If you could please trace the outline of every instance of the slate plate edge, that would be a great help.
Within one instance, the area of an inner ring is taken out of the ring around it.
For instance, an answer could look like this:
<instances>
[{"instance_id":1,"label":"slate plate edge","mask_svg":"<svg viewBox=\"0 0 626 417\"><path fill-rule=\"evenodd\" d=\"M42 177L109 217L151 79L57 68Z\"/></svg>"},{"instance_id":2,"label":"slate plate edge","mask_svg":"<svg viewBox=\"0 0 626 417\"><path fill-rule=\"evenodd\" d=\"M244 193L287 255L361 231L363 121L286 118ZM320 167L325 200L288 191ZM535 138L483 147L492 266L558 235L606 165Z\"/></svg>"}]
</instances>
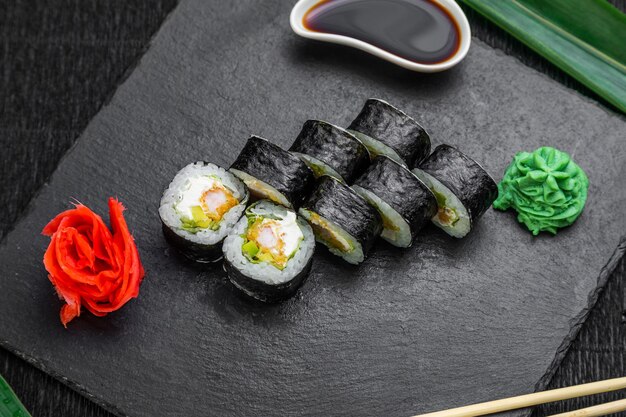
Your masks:
<instances>
[{"instance_id":1,"label":"slate plate edge","mask_svg":"<svg viewBox=\"0 0 626 417\"><path fill-rule=\"evenodd\" d=\"M602 269L599 275L596 288L588 295L588 305L578 315L571 319L571 327L570 331L558 349L553 361L544 375L535 386L535 391L540 391L545 390L559 367L588 317L591 311L597 303L608 282L609 279L621 260L626 255L626 235L623 235L616 249L609 260Z\"/></svg>"},{"instance_id":2,"label":"slate plate edge","mask_svg":"<svg viewBox=\"0 0 626 417\"><path fill-rule=\"evenodd\" d=\"M124 413L116 406L105 401L89 392L83 385L63 376L47 366L45 362L41 361L18 349L12 346L12 344L6 340L0 340L0 346L26 362L50 376L71 389L83 396L91 402L101 407L107 411L121 417L131 417Z\"/></svg>"}]
</instances>

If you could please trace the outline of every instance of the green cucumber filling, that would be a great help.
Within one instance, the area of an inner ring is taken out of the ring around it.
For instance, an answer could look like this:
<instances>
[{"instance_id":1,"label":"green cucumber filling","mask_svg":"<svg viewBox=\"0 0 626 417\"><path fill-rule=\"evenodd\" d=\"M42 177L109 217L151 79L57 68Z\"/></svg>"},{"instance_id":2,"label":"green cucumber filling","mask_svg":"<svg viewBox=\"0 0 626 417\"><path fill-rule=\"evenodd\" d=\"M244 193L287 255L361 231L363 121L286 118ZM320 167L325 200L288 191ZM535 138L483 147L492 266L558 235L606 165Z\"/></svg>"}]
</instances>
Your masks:
<instances>
[{"instance_id":1,"label":"green cucumber filling","mask_svg":"<svg viewBox=\"0 0 626 417\"><path fill-rule=\"evenodd\" d=\"M344 182L342 176L330 166L324 162L316 159L316 158L309 155L303 154L298 154L301 158L313 172L314 176L318 178L324 175L332 176L341 181Z\"/></svg>"},{"instance_id":2,"label":"green cucumber filling","mask_svg":"<svg viewBox=\"0 0 626 417\"><path fill-rule=\"evenodd\" d=\"M321 166L317 164L310 162L308 162L309 169L310 168L313 172L315 177L317 178L323 176L325 173L325 169Z\"/></svg>"},{"instance_id":3,"label":"green cucumber filling","mask_svg":"<svg viewBox=\"0 0 626 417\"><path fill-rule=\"evenodd\" d=\"M343 253L351 253L355 248L352 242L344 237L334 226L321 216L314 212L310 212L308 219L317 237L327 245L336 249Z\"/></svg>"},{"instance_id":4,"label":"green cucumber filling","mask_svg":"<svg viewBox=\"0 0 626 417\"><path fill-rule=\"evenodd\" d=\"M181 223L181 228L193 234L203 230L210 230L215 231L219 229L223 216L231 209L239 204L239 200L235 197L234 192L225 186L222 182L220 178L215 175L204 175L188 179L185 185L181 191L177 202L174 207L175 211L179 216Z\"/></svg>"},{"instance_id":5,"label":"green cucumber filling","mask_svg":"<svg viewBox=\"0 0 626 417\"><path fill-rule=\"evenodd\" d=\"M246 212L248 227L245 233L240 236L243 238L242 253L251 263L266 263L280 270L284 269L290 260L297 252L304 236L297 223L295 213L286 210L282 213L255 213L253 205Z\"/></svg>"},{"instance_id":6,"label":"green cucumber filling","mask_svg":"<svg viewBox=\"0 0 626 417\"><path fill-rule=\"evenodd\" d=\"M381 211L378 212L382 215L381 216L383 221L383 225L384 229L395 231L399 231L400 229L388 215Z\"/></svg>"},{"instance_id":7,"label":"green cucumber filling","mask_svg":"<svg viewBox=\"0 0 626 417\"><path fill-rule=\"evenodd\" d=\"M196 233L202 229L209 229L214 231L219 229L220 222L211 219L206 215L201 206L200 205L191 207L191 212L192 216L191 218L181 215L180 219L182 224L182 228L192 233Z\"/></svg>"}]
</instances>

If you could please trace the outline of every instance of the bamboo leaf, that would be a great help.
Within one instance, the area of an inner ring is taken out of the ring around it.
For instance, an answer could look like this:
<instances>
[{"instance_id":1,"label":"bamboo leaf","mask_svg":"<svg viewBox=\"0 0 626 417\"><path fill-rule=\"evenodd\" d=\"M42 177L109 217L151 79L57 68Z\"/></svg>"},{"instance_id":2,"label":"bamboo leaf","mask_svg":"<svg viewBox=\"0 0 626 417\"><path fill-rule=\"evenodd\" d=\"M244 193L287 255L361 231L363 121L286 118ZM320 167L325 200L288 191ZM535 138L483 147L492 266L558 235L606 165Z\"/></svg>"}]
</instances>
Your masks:
<instances>
[{"instance_id":1,"label":"bamboo leaf","mask_svg":"<svg viewBox=\"0 0 626 417\"><path fill-rule=\"evenodd\" d=\"M5 380L0 375L0 417L32 417L22 404Z\"/></svg>"},{"instance_id":2,"label":"bamboo leaf","mask_svg":"<svg viewBox=\"0 0 626 417\"><path fill-rule=\"evenodd\" d=\"M604 0L460 0L505 30L618 108L626 114L626 16Z\"/></svg>"}]
</instances>

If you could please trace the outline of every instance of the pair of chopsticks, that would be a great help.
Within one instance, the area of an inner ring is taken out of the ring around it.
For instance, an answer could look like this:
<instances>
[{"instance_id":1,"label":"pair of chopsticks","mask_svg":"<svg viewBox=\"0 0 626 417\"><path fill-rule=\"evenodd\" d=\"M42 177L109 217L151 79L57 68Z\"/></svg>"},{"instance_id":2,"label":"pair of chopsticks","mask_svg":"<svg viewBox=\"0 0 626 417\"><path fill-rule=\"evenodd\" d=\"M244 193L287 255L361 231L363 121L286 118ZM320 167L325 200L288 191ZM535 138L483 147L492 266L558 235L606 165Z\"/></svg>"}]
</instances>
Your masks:
<instances>
[{"instance_id":1,"label":"pair of chopsticks","mask_svg":"<svg viewBox=\"0 0 626 417\"><path fill-rule=\"evenodd\" d=\"M562 388L481 403L435 412L418 415L412 417L472 417L508 411L579 397L620 390L626 388L626 377L612 379ZM615 401L565 413L557 414L549 417L589 417L602 416L626 410L626 399Z\"/></svg>"}]
</instances>

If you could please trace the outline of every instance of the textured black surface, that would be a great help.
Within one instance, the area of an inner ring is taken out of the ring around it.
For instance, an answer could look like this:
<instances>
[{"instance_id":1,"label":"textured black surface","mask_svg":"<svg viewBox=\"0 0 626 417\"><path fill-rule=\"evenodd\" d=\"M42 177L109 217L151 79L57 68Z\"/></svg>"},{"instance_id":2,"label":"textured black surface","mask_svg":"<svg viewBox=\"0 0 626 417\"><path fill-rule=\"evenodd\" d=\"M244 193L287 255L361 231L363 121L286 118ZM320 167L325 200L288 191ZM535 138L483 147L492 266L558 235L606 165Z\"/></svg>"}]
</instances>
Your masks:
<instances>
[{"instance_id":1,"label":"textured black surface","mask_svg":"<svg viewBox=\"0 0 626 417\"><path fill-rule=\"evenodd\" d=\"M368 136L383 143L396 151L399 157L406 163L409 168L420 162L429 155L431 146L429 135L419 123L405 113L386 102L378 99L368 99L359 113L347 128Z\"/></svg>"},{"instance_id":2,"label":"textured black surface","mask_svg":"<svg viewBox=\"0 0 626 417\"><path fill-rule=\"evenodd\" d=\"M150 33L165 15L173 1L73 2L69 8L67 2L26 2L2 1L0 17L4 19L0 29L13 36L3 36L2 48L4 58L0 62L4 76L0 82L4 106L0 106L3 145L12 147L3 155L2 194L4 203L1 208L10 214L0 216L3 222L0 233L5 233L16 215L33 194L37 186L49 173L74 137L115 86L120 75L143 47ZM560 386L626 374L624 366L626 335L622 321L624 261L611 277L607 287L550 386ZM0 351L0 370L16 389L35 416L104 416L109 414L55 380L4 351ZM583 87L503 32L470 11L468 11L474 35L491 45L513 55L526 64L562 83L597 98ZM618 397L620 393L555 404L557 408L539 410L539 415L569 409ZM80 37L82 33L93 34L95 27L98 43L91 46ZM626 2L613 0L624 10ZM43 102L48 111L31 111L40 108ZM6 175L13 168L14 175Z\"/></svg>"},{"instance_id":3,"label":"textured black surface","mask_svg":"<svg viewBox=\"0 0 626 417\"><path fill-rule=\"evenodd\" d=\"M314 120L307 120L291 147L290 151L306 154L323 162L335 170L347 183L351 183L365 168L369 163L369 155L366 147L352 135L343 129L322 121Z\"/></svg>"},{"instance_id":4,"label":"textured black surface","mask_svg":"<svg viewBox=\"0 0 626 417\"><path fill-rule=\"evenodd\" d=\"M382 230L382 219L377 211L347 186L328 176L322 176L318 180L314 191L303 204L302 208L319 215L340 227L361 244L363 252L366 257Z\"/></svg>"},{"instance_id":5,"label":"textured black surface","mask_svg":"<svg viewBox=\"0 0 626 417\"><path fill-rule=\"evenodd\" d=\"M54 170L63 154L67 151L105 100L110 97L116 86L145 50L149 39L169 12L177 4L177 0L52 0L43 2L2 0L0 4L0 144L2 162L0 169L3 202L0 206L0 238L4 236L33 195Z\"/></svg>"},{"instance_id":6,"label":"textured black surface","mask_svg":"<svg viewBox=\"0 0 626 417\"><path fill-rule=\"evenodd\" d=\"M498 194L497 184L491 176L477 162L454 147L447 145L439 145L427 159L418 167L439 181L451 191L463 204L468 211L473 228L476 222L491 206Z\"/></svg>"},{"instance_id":7,"label":"textured black surface","mask_svg":"<svg viewBox=\"0 0 626 417\"><path fill-rule=\"evenodd\" d=\"M371 192L388 204L406 220L410 227L412 239L416 238L417 234L425 225L430 223L431 218L437 213L438 206L435 196L422 181L409 171L386 156L377 156L363 175L358 178L355 184Z\"/></svg>"},{"instance_id":8,"label":"textured black surface","mask_svg":"<svg viewBox=\"0 0 626 417\"><path fill-rule=\"evenodd\" d=\"M312 172L306 164L298 157L263 138L251 136L230 168L239 170L273 187L282 194L293 207L297 208L309 193L313 186L315 180ZM266 195L256 195L257 198L270 198ZM255 190L250 192L254 194Z\"/></svg>"}]
</instances>

